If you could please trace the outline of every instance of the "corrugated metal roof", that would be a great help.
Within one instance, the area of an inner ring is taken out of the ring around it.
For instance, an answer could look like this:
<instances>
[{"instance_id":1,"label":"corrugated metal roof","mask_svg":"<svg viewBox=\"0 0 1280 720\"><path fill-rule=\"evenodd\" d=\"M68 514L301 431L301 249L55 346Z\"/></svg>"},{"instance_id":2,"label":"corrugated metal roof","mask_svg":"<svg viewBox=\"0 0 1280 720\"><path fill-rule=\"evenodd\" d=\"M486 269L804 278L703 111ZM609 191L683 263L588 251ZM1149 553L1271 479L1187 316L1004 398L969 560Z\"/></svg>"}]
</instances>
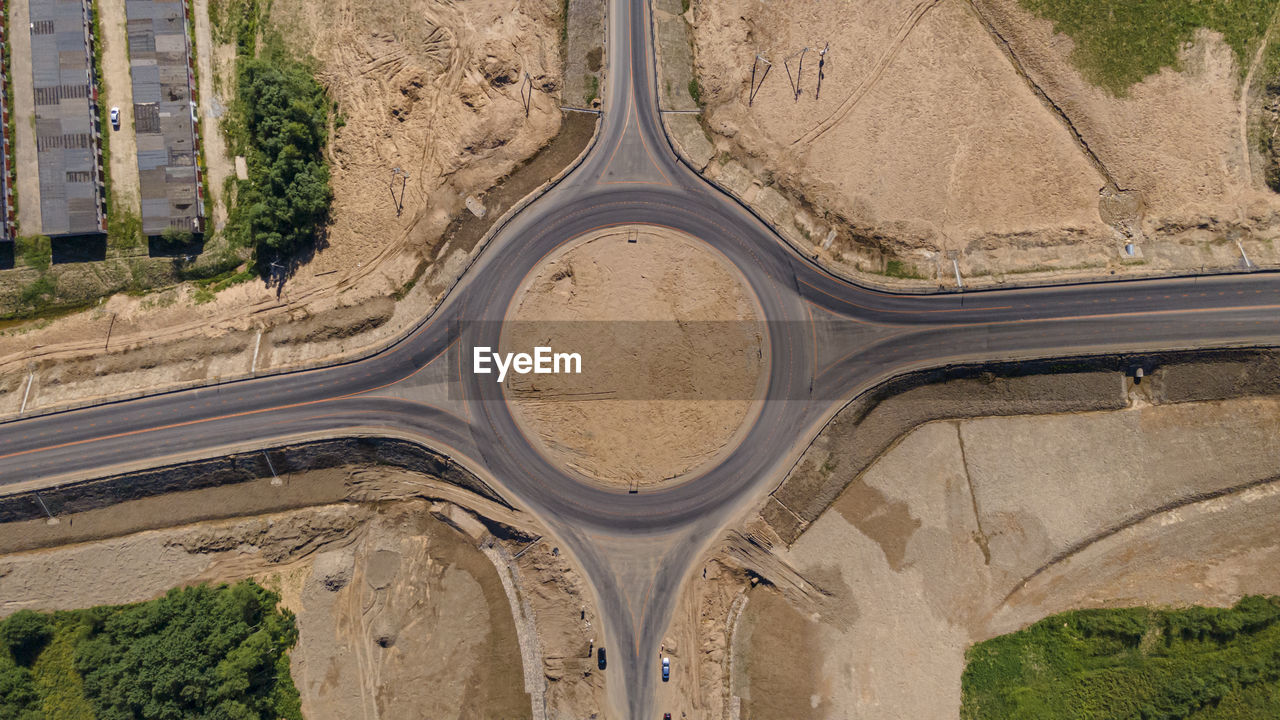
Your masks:
<instances>
[{"instance_id":1,"label":"corrugated metal roof","mask_svg":"<svg viewBox=\"0 0 1280 720\"><path fill-rule=\"evenodd\" d=\"M190 100L193 96L189 66L190 61L184 5L181 0L127 0L126 7L138 151L137 156L142 194L143 232L149 235L158 235L171 227L192 230L202 229L203 207L197 201L196 140Z\"/></svg>"},{"instance_id":2,"label":"corrugated metal roof","mask_svg":"<svg viewBox=\"0 0 1280 720\"><path fill-rule=\"evenodd\" d=\"M40 181L42 231L48 235L88 234L103 232L102 188L98 174L100 151L91 86L91 57L86 30L88 8L83 0L29 0L32 29L32 74L36 98L36 132L38 169Z\"/></svg>"}]
</instances>

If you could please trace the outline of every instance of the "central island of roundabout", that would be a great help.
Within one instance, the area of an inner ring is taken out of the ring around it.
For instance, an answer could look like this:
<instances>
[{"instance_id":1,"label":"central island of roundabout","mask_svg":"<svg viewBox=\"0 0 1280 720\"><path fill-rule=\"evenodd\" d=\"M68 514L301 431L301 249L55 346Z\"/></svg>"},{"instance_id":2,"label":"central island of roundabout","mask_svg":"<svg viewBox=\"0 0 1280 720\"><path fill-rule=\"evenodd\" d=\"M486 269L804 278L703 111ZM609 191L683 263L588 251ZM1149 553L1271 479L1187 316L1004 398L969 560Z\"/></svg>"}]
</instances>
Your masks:
<instances>
[{"instance_id":1,"label":"central island of roundabout","mask_svg":"<svg viewBox=\"0 0 1280 720\"><path fill-rule=\"evenodd\" d=\"M560 244L526 275L509 305L497 350L500 358L545 348L544 355L573 357L573 364L548 362L525 373L507 372L501 383L512 414L523 434L547 460L586 482L637 490L706 471L736 447L757 415L766 390L769 350L763 313L745 278L723 254L688 234L662 226L629 224L590 231Z\"/></svg>"}]
</instances>

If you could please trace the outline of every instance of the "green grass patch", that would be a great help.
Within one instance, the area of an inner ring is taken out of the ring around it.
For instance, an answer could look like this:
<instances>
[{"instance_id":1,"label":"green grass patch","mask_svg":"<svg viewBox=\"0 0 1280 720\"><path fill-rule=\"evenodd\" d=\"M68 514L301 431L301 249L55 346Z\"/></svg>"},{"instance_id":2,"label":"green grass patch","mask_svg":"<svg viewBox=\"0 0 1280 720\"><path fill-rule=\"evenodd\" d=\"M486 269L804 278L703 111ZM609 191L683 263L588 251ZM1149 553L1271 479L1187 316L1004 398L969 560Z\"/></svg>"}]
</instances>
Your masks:
<instances>
[{"instance_id":1,"label":"green grass patch","mask_svg":"<svg viewBox=\"0 0 1280 720\"><path fill-rule=\"evenodd\" d=\"M701 93L700 86L696 78L689 80L688 87L688 91L690 96L697 105L702 106Z\"/></svg>"},{"instance_id":2,"label":"green grass patch","mask_svg":"<svg viewBox=\"0 0 1280 720\"><path fill-rule=\"evenodd\" d=\"M112 132L109 115L110 109L103 100L106 95L106 84L103 72L103 54L100 15L98 3L94 1L93 6L91 30L94 40L92 44L92 71L99 90L98 98L96 102L100 132L101 163L103 176L104 196L108 212L113 208L115 198L112 193L110 136Z\"/></svg>"},{"instance_id":3,"label":"green grass patch","mask_svg":"<svg viewBox=\"0 0 1280 720\"><path fill-rule=\"evenodd\" d=\"M0 622L0 720L34 720L38 718L77 720L140 718L236 718L246 720L301 720L299 695L289 673L288 652L298 638L293 614L276 608L280 597L249 580L230 586L199 586L172 590L162 598L143 603L46 614L21 611Z\"/></svg>"},{"instance_id":4,"label":"green grass patch","mask_svg":"<svg viewBox=\"0 0 1280 720\"><path fill-rule=\"evenodd\" d=\"M568 48L568 34L569 12L569 0L562 0L561 7L561 16L560 39L562 57L567 56Z\"/></svg>"},{"instance_id":5,"label":"green grass patch","mask_svg":"<svg viewBox=\"0 0 1280 720\"><path fill-rule=\"evenodd\" d=\"M1193 36L1198 27L1220 32L1234 52L1243 76L1280 0L1020 0L1023 7L1054 22L1055 31L1070 36L1076 45L1072 59L1088 80L1121 96L1130 86L1165 67L1179 69L1178 52Z\"/></svg>"},{"instance_id":6,"label":"green grass patch","mask_svg":"<svg viewBox=\"0 0 1280 720\"><path fill-rule=\"evenodd\" d=\"M14 87L11 57L12 53L7 51L0 55L0 60L5 77L12 79L5 83L5 96L6 106L9 110L9 118L3 129L11 152L16 151L16 133ZM7 175L7 184L10 189L12 206L16 217L19 202L16 180L17 163L11 163ZM3 40L6 50L12 48L10 41L10 28L9 5L6 1L0 11L4 26Z\"/></svg>"},{"instance_id":7,"label":"green grass patch","mask_svg":"<svg viewBox=\"0 0 1280 720\"><path fill-rule=\"evenodd\" d=\"M882 274L890 277L904 279L926 279L914 267L900 260L888 260Z\"/></svg>"},{"instance_id":8,"label":"green grass patch","mask_svg":"<svg viewBox=\"0 0 1280 720\"><path fill-rule=\"evenodd\" d=\"M142 220L139 214L128 209L120 209L113 202L109 207L107 218L108 238L108 246L114 249L123 251L137 248L145 244L142 229Z\"/></svg>"},{"instance_id":9,"label":"green grass patch","mask_svg":"<svg viewBox=\"0 0 1280 720\"><path fill-rule=\"evenodd\" d=\"M20 236L16 238L16 255L21 258L22 264L27 267L42 271L49 269L51 262L51 241L49 237L42 235L38 236Z\"/></svg>"},{"instance_id":10,"label":"green grass patch","mask_svg":"<svg viewBox=\"0 0 1280 720\"><path fill-rule=\"evenodd\" d=\"M599 88L599 80L597 76L588 73L586 80L586 88L585 104L589 108L598 96Z\"/></svg>"},{"instance_id":11,"label":"green grass patch","mask_svg":"<svg viewBox=\"0 0 1280 720\"><path fill-rule=\"evenodd\" d=\"M979 643L969 650L962 680L962 720L1154 719L1183 720L1239 720L1280 717L1280 598L1250 596L1229 609L1196 607L1174 610L1132 609L1076 611L1052 616L1024 630Z\"/></svg>"}]
</instances>

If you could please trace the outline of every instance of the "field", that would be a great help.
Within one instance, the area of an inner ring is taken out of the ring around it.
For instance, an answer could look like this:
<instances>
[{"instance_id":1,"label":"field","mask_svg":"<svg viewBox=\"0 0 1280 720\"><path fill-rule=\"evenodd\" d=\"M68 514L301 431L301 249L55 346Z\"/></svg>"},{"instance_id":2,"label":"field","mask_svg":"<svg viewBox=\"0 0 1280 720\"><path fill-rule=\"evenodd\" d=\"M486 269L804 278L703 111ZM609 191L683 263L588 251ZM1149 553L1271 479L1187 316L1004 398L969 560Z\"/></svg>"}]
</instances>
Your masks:
<instances>
[{"instance_id":1,"label":"field","mask_svg":"<svg viewBox=\"0 0 1280 720\"><path fill-rule=\"evenodd\" d=\"M1226 720L1280 716L1280 599L1250 595L1231 608L1085 610L1054 615L1026 629L977 644L969 650L963 681L962 720L1054 720L1058 718L1177 718Z\"/></svg>"},{"instance_id":2,"label":"field","mask_svg":"<svg viewBox=\"0 0 1280 720\"><path fill-rule=\"evenodd\" d=\"M1220 33L1233 52L1238 68L1247 69L1260 40L1266 33L1280 4L1273 0L1189 2L1185 0L1143 0L1124 2L1113 0L1020 0L1025 8L1054 22L1054 30L1070 37L1076 45L1071 58L1089 81L1121 95L1133 85L1167 67L1181 69L1180 50L1194 41L1195 30L1203 28Z\"/></svg>"},{"instance_id":3,"label":"field","mask_svg":"<svg viewBox=\"0 0 1280 720\"><path fill-rule=\"evenodd\" d=\"M681 639L681 669L696 663L691 718L723 718L739 703L743 717L882 719L956 717L961 710L966 652L977 643L1020 630L1058 613L1130 607L1137 618L1167 618L1162 609L1204 606L1160 627L1194 627L1183 620L1232 625L1224 611L1248 595L1280 595L1280 547L1274 531L1280 492L1274 473L1280 454L1280 396L1209 400L1245 377L1226 364L1161 369L1136 386L1116 373L1083 373L966 381L920 386L868 408L852 405L824 430L761 512L730 533L686 586L670 636ZM1152 633L1141 647L1161 663L1184 652L1213 651L1208 637L1178 644L1175 652L1155 643L1180 637L1181 630ZM1135 714L1070 714L1061 687L1044 682L1063 714L1007 714L1004 704L979 717L1143 717ZM1033 696L1006 665L985 685L1007 700ZM1218 658L1249 649L1251 659L1274 666L1279 628L1270 626L1267 646L1240 647ZM1238 369L1275 387L1275 363L1251 362ZM1149 675L1152 704L1179 697L1157 675ZM1049 665L1059 657L1051 646L1039 666ZM1039 624L1037 632L1058 631L1060 622ZM920 416L953 418L918 425ZM1265 714L1196 717L1271 717ZM1240 696L1251 702L1261 689Z\"/></svg>"},{"instance_id":4,"label":"field","mask_svg":"<svg viewBox=\"0 0 1280 720\"><path fill-rule=\"evenodd\" d=\"M735 1L693 3L694 68L710 144L706 173L769 217L793 243L843 273L893 285L954 286L957 269L967 286L1243 267L1244 253L1255 266L1280 264L1280 198L1271 189L1278 110L1272 80L1280 38L1273 38L1274 0L1241 2L996 0L885 0L829 6L790 1L768 4Z\"/></svg>"}]
</instances>

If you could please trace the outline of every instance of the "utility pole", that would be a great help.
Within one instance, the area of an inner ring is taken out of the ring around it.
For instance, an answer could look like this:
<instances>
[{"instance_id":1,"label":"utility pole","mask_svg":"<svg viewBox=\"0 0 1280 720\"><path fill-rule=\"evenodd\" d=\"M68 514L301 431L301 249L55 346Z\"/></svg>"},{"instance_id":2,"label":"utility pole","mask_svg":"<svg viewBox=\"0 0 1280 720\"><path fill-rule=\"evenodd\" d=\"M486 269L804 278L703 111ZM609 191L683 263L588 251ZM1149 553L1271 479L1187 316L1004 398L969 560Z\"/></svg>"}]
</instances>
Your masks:
<instances>
[{"instance_id":1,"label":"utility pole","mask_svg":"<svg viewBox=\"0 0 1280 720\"><path fill-rule=\"evenodd\" d=\"M529 74L525 71L523 81L520 90L521 99L524 106L526 119L529 117L533 90L532 80Z\"/></svg>"},{"instance_id":2,"label":"utility pole","mask_svg":"<svg viewBox=\"0 0 1280 720\"><path fill-rule=\"evenodd\" d=\"M750 90L749 95L749 108L753 103L755 97L766 78L771 68L771 62L758 53L753 60ZM764 71L760 77L759 83L756 83L757 67L763 63Z\"/></svg>"},{"instance_id":3,"label":"utility pole","mask_svg":"<svg viewBox=\"0 0 1280 720\"><path fill-rule=\"evenodd\" d=\"M48 518L47 523L51 525L57 523L56 519L52 514L43 500L37 491L35 491L34 496L42 509L46 514Z\"/></svg>"},{"instance_id":4,"label":"utility pole","mask_svg":"<svg viewBox=\"0 0 1280 720\"><path fill-rule=\"evenodd\" d=\"M273 259L269 264L273 278L278 270L279 274L279 279L277 289L277 299L282 295L285 284L285 265ZM287 304L289 300L286 294L285 299Z\"/></svg>"},{"instance_id":5,"label":"utility pole","mask_svg":"<svg viewBox=\"0 0 1280 720\"><path fill-rule=\"evenodd\" d=\"M396 205L397 217L401 217L405 191L409 174L397 166L392 169L392 177L389 183L389 188L393 202ZM401 181L401 192L399 198L397 199L394 187L395 182L398 177Z\"/></svg>"},{"instance_id":6,"label":"utility pole","mask_svg":"<svg viewBox=\"0 0 1280 720\"><path fill-rule=\"evenodd\" d=\"M823 49L819 51L820 58L819 62L817 86L815 93L815 100L819 99L820 95L821 83L824 77L825 56L829 50L829 43L825 43Z\"/></svg>"},{"instance_id":7,"label":"utility pole","mask_svg":"<svg viewBox=\"0 0 1280 720\"><path fill-rule=\"evenodd\" d=\"M104 351L106 351L109 346L109 343L114 326L117 314L113 312L110 319L108 331L106 335L106 339L104 343Z\"/></svg>"},{"instance_id":8,"label":"utility pole","mask_svg":"<svg viewBox=\"0 0 1280 720\"><path fill-rule=\"evenodd\" d=\"M793 100L798 102L801 91L800 83L804 56L809 48L805 47L791 55L784 58L784 68L786 69L793 93ZM797 72L793 81L792 79L789 66L789 60L799 55L799 62Z\"/></svg>"},{"instance_id":9,"label":"utility pole","mask_svg":"<svg viewBox=\"0 0 1280 720\"><path fill-rule=\"evenodd\" d=\"M273 477L271 484L274 486L280 486L282 483L275 471L271 460L266 450L264 450L263 453Z\"/></svg>"}]
</instances>

